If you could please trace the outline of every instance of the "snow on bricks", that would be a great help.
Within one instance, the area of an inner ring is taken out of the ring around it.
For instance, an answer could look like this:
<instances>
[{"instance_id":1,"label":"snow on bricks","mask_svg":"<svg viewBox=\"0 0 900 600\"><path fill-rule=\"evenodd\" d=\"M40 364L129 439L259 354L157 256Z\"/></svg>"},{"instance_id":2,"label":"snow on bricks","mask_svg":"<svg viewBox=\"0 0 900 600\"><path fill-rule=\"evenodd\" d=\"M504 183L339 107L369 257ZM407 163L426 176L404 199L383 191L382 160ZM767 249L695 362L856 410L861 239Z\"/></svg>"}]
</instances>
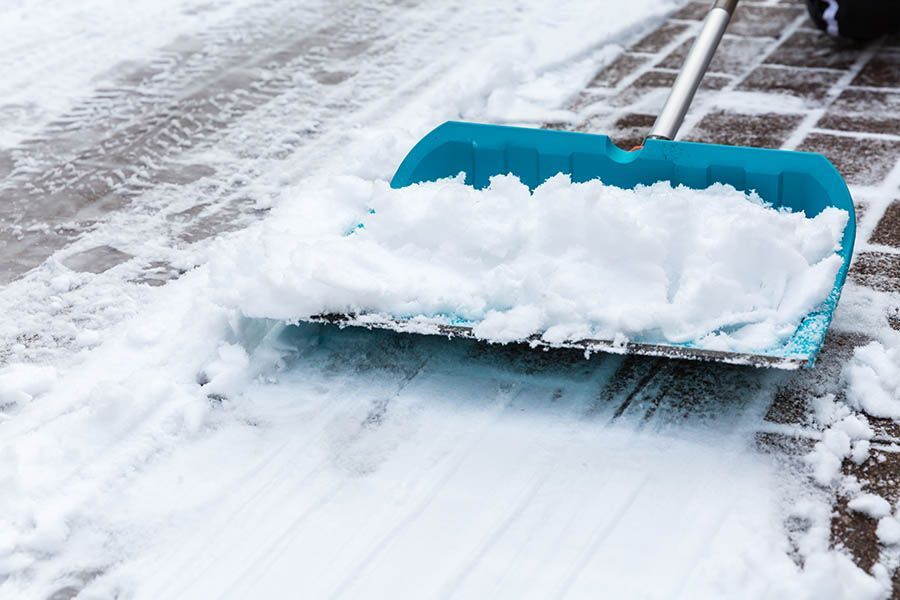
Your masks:
<instances>
[{"instance_id":1,"label":"snow on bricks","mask_svg":"<svg viewBox=\"0 0 900 600\"><path fill-rule=\"evenodd\" d=\"M789 375L658 359L538 352L512 344L502 346L252 319L220 301L243 273L221 268L225 256L240 256L247 225L280 212L303 177L348 172L363 181L387 178L413 140L447 118L540 124L612 134L624 146L640 143L709 2L617 4L600 26L583 0L427 4L358 2L351 11L328 2L263 1L133 1L127 14L111 0L84 0L77 10L53 0L5 9L0 38L0 172L10 214L20 207L25 218L7 223L0 295L1 321L0 415L2 422L0 595L12 597L129 597L276 596L288 589L309 597L372 595L557 596L669 597L674 589L689 597L884 598L899 589L900 423L888 416L897 390L892 362L900 344L889 322L900 323L900 241L892 202L898 200L897 39L862 47L837 43L812 28L800 3L744 0L684 127L684 139L821 149L849 176L861 220L852 274L816 370ZM269 272L273 288L294 273Z\"/></svg>"}]
</instances>

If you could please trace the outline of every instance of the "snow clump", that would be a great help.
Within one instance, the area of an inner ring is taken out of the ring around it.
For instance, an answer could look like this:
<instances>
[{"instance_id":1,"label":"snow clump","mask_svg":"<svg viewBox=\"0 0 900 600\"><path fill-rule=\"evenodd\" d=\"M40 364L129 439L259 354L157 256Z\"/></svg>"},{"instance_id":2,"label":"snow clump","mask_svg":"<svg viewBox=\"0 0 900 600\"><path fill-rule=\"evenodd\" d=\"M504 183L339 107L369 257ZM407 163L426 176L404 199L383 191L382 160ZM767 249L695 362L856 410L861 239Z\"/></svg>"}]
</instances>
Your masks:
<instances>
[{"instance_id":1,"label":"snow clump","mask_svg":"<svg viewBox=\"0 0 900 600\"><path fill-rule=\"evenodd\" d=\"M900 415L900 348L887 348L879 342L872 342L855 350L852 360L846 368L844 374L847 381L847 400L853 407L875 417L898 419Z\"/></svg>"},{"instance_id":2,"label":"snow clump","mask_svg":"<svg viewBox=\"0 0 900 600\"><path fill-rule=\"evenodd\" d=\"M865 493L854 498L848 503L848 507L852 510L869 516L876 519L884 517L891 513L891 506L883 497L870 493Z\"/></svg>"},{"instance_id":3,"label":"snow clump","mask_svg":"<svg viewBox=\"0 0 900 600\"><path fill-rule=\"evenodd\" d=\"M813 478L821 486L829 486L839 479L841 474L841 466L843 459L849 457L860 465L868 456L870 441L874 433L863 415L853 414L848 414L835 422L822 433L821 440L816 443L813 450L804 458L812 469ZM836 410L835 414L840 414L844 411Z\"/></svg>"}]
</instances>

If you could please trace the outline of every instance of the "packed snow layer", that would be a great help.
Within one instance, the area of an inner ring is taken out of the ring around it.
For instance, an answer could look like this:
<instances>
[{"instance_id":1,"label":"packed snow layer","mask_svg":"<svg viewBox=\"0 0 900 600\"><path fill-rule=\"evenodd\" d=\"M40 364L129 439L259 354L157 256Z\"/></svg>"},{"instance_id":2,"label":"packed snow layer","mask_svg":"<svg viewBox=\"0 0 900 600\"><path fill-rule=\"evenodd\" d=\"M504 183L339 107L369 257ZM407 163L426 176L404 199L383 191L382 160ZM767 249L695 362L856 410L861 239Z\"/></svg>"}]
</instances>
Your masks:
<instances>
[{"instance_id":1,"label":"packed snow layer","mask_svg":"<svg viewBox=\"0 0 900 600\"><path fill-rule=\"evenodd\" d=\"M519 341L539 332L547 343L625 337L645 342L697 343L700 347L744 351L763 350L780 344L831 291L843 258L835 254L849 215L833 207L812 218L766 206L759 198L720 184L699 191L663 182L628 190L606 185L597 180L573 184L567 175L558 174L532 191L512 175L494 177L487 189L477 190L458 177L394 190L386 182L347 177L335 178L299 191L293 203L252 233L248 242L233 247L218 276L230 278L230 294L248 316L299 319L325 313L389 315L416 319L417 325L472 323L476 337L495 342Z\"/></svg>"}]
</instances>

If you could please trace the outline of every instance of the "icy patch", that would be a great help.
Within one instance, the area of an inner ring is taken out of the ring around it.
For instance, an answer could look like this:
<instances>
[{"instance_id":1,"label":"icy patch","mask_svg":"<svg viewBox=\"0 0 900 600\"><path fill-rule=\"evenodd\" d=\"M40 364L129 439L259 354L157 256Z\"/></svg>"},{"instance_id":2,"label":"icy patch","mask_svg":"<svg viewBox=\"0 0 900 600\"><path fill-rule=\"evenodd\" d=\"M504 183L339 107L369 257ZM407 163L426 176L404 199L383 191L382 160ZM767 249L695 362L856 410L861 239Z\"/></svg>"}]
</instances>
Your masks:
<instances>
[{"instance_id":1,"label":"icy patch","mask_svg":"<svg viewBox=\"0 0 900 600\"><path fill-rule=\"evenodd\" d=\"M594 181L575 183L560 173L532 192L514 176L494 176L489 187L479 191L454 178L393 190L386 182L340 177L300 186L294 202L280 206L274 218L247 232L245 242L222 247L222 260L213 261L213 280L248 316L295 319L326 313L381 313L407 318L422 316L426 323L473 323L476 337L495 342L513 342L540 333L546 342L559 343L589 338L613 340L618 334L640 342L689 343L720 350L753 351L775 347L791 336L802 318L827 298L843 260L836 253L848 215L832 207L813 218L768 207L754 194L747 195L721 183L700 191L662 183L625 190Z\"/></svg>"},{"instance_id":2,"label":"icy patch","mask_svg":"<svg viewBox=\"0 0 900 600\"><path fill-rule=\"evenodd\" d=\"M846 368L844 374L848 384L847 393L848 402L854 407L876 417L900 419L900 348L887 348L879 342L872 342L856 349L852 360Z\"/></svg>"}]
</instances>

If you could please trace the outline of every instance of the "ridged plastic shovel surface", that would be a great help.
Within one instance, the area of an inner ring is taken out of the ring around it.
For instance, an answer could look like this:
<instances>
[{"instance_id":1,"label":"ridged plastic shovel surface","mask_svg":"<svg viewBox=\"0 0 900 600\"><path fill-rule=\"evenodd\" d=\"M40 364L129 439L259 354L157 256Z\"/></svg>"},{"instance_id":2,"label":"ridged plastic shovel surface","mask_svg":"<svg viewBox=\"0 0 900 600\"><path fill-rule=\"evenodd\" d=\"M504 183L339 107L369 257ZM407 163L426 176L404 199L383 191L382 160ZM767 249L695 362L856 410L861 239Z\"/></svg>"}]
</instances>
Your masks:
<instances>
[{"instance_id":1,"label":"ridged plastic shovel surface","mask_svg":"<svg viewBox=\"0 0 900 600\"><path fill-rule=\"evenodd\" d=\"M855 236L855 213L849 190L837 170L822 154L648 139L641 150L626 152L615 146L605 135L457 122L447 122L427 134L407 155L390 183L395 188L465 173L467 183L479 189L488 185L491 176L512 173L532 188L558 173L568 173L575 183L598 178L605 184L626 188L663 181L700 190L720 181L743 191L753 191L775 207L786 207L812 218L830 205L848 211L849 219L839 252L844 260L831 293L821 305L802 320L793 335L783 345L752 354L718 351L699 348L690 343L669 344L630 342L621 347L610 340L587 339L553 346L582 348L588 351L604 351L788 368L812 366L826 334L849 268ZM329 319L345 323L412 331L408 319L373 320L347 315ZM440 328L435 333L473 338L470 322ZM536 346L551 346L536 335L528 341Z\"/></svg>"}]
</instances>

